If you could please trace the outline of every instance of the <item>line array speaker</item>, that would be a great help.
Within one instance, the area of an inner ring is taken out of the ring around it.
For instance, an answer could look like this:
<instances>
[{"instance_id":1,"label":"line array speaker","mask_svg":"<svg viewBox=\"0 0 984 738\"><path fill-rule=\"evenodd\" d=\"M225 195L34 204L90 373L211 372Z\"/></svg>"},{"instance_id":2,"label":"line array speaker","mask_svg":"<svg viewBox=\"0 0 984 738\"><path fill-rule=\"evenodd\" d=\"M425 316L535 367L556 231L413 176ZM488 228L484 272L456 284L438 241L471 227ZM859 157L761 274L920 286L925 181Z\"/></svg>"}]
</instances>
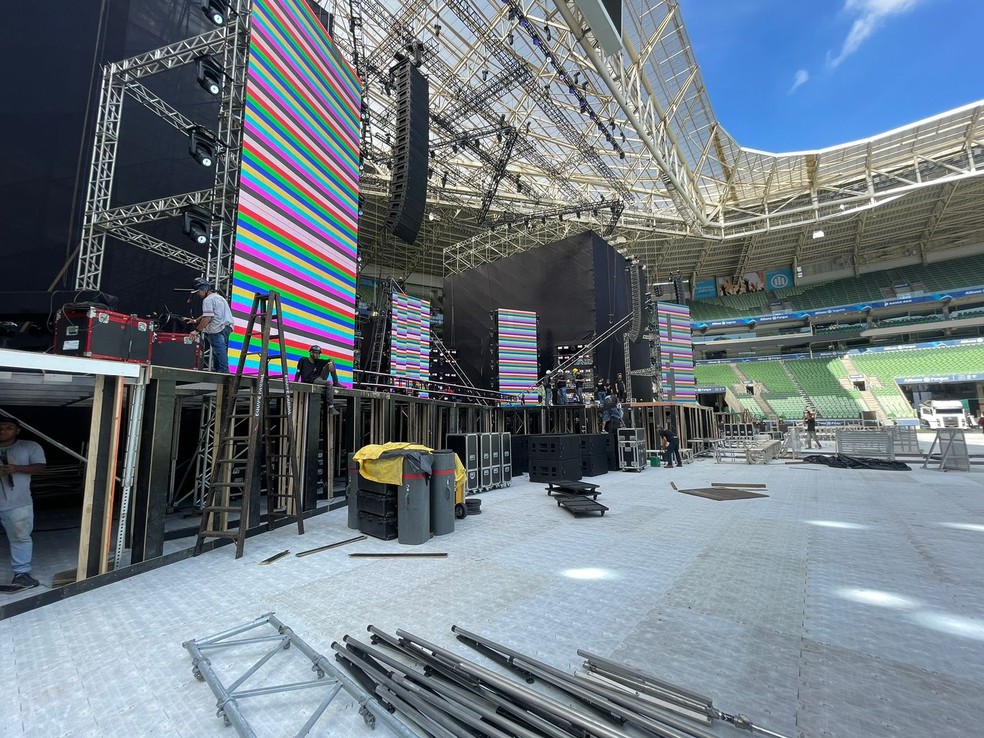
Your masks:
<instances>
[{"instance_id":1,"label":"line array speaker","mask_svg":"<svg viewBox=\"0 0 984 738\"><path fill-rule=\"evenodd\" d=\"M427 176L429 137L429 83L408 57L392 68L396 94L396 130L392 153L392 165L387 225L391 232L409 245L416 241L423 218L426 202Z\"/></svg>"}]
</instances>

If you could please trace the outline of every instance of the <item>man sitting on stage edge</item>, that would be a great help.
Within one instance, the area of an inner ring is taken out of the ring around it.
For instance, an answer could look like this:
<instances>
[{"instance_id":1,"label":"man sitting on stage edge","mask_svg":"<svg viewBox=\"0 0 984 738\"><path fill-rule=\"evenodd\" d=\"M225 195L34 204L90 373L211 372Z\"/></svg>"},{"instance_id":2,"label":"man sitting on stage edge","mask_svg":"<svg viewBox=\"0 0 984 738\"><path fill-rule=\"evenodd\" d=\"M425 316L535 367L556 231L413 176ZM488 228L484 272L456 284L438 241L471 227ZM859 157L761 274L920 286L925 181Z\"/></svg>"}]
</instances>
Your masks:
<instances>
[{"instance_id":1,"label":"man sitting on stage edge","mask_svg":"<svg viewBox=\"0 0 984 738\"><path fill-rule=\"evenodd\" d=\"M338 412L334 405L334 387L339 382L335 366L331 357L322 358L322 349L316 345L312 345L309 350L309 355L298 360L294 381L302 382L325 386L326 399L330 414L337 414Z\"/></svg>"},{"instance_id":2,"label":"man sitting on stage edge","mask_svg":"<svg viewBox=\"0 0 984 738\"><path fill-rule=\"evenodd\" d=\"M11 588L27 589L39 586L39 582L31 576L33 549L32 535L34 518L31 491L31 475L43 472L46 467L45 455L41 446L33 441L17 439L21 429L20 423L14 419L2 418L0 422L0 520L9 541L11 564L14 575Z\"/></svg>"},{"instance_id":3,"label":"man sitting on stage edge","mask_svg":"<svg viewBox=\"0 0 984 738\"><path fill-rule=\"evenodd\" d=\"M203 334L211 348L212 370L219 373L228 373L228 344L233 325L233 317L228 302L220 295L212 291L209 282L200 279L195 285L195 291L203 298L202 307L202 316L197 319L185 319L196 326L191 334L196 340Z\"/></svg>"}]
</instances>

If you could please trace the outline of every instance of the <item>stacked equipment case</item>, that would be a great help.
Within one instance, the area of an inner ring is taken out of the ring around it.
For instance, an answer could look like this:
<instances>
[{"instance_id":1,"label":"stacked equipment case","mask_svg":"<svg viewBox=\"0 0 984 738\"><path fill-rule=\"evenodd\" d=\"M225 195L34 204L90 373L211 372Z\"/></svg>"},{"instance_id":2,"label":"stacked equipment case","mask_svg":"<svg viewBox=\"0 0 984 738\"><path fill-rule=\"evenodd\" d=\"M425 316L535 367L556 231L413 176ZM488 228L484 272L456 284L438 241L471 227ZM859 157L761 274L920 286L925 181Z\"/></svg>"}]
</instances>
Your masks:
<instances>
[{"instance_id":1,"label":"stacked equipment case","mask_svg":"<svg viewBox=\"0 0 984 738\"><path fill-rule=\"evenodd\" d=\"M466 470L466 480L465 491L466 495L481 491L510 485L513 475L512 460L513 459L511 433L489 433L449 434L446 439L446 447L455 452Z\"/></svg>"},{"instance_id":2,"label":"stacked equipment case","mask_svg":"<svg viewBox=\"0 0 984 738\"><path fill-rule=\"evenodd\" d=\"M622 471L642 471L646 466L646 447L644 430L636 428L618 428L619 446L618 450Z\"/></svg>"}]
</instances>

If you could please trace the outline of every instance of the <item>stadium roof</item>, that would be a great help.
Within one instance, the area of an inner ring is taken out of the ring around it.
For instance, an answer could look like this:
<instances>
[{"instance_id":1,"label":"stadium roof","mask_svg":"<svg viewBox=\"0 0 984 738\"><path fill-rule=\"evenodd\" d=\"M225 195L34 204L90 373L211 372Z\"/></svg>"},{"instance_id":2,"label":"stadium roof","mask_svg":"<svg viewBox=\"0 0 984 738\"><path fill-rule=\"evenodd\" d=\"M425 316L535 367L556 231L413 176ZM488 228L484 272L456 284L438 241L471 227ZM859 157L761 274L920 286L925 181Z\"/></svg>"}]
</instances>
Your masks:
<instances>
[{"instance_id":1,"label":"stadium roof","mask_svg":"<svg viewBox=\"0 0 984 738\"><path fill-rule=\"evenodd\" d=\"M511 0L350 0L333 7L330 0L317 0L335 15L336 42L353 58L353 49L361 47L358 69L366 83L370 120L364 140L363 208L359 244L365 264L393 275L454 273L592 228L646 263L655 274L724 275L762 268L822 262L863 271L892 258L933 260L942 251L984 243L984 178L984 125L980 102L867 139L816 151L774 154L741 147L716 120L676 0L623 1L623 51L605 57L575 5L550 0L522 3ZM387 232L386 223L395 102L389 76L398 55L417 56L430 82L430 152L427 214L417 242L408 246Z\"/></svg>"}]
</instances>

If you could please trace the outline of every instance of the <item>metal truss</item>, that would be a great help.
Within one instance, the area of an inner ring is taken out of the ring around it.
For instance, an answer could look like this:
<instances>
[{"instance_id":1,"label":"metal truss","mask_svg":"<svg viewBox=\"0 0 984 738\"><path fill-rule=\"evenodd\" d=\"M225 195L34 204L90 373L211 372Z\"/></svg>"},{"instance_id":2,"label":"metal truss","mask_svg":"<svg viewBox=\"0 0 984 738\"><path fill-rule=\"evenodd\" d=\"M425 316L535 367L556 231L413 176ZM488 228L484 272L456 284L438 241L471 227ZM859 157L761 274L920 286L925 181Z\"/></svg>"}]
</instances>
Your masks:
<instances>
[{"instance_id":1,"label":"metal truss","mask_svg":"<svg viewBox=\"0 0 984 738\"><path fill-rule=\"evenodd\" d=\"M124 95L124 86L117 75L117 70L111 65L105 69L100 93L100 100L96 124L92 159L76 276L76 288L80 290L99 290L105 247L105 232L95 226L100 215L108 209L111 198Z\"/></svg>"},{"instance_id":2,"label":"metal truss","mask_svg":"<svg viewBox=\"0 0 984 738\"><path fill-rule=\"evenodd\" d=\"M516 143L483 224L480 218L493 164L466 148L440 158L428 188L428 210L436 219L424 222L418 242L409 248L386 240L373 187L365 189L365 215L360 220L360 253L384 271L391 264L440 275L524 250L539 238L520 228L506 234L481 232L494 224L525 221L530 214L575 204L618 199L625 205L612 235L627 251L658 270L707 275L836 259L863 270L889 257L931 260L949 245L984 242L984 212L974 215L984 152L984 126L980 102L864 141L812 152L776 155L740 146L717 119L703 83L678 0L627 0L623 4L623 51L602 57L578 9L568 0L481 3L476 0L363 0L363 41L372 79L384 79L386 62L409 42L424 44L424 67L431 83L431 110L455 126L440 141L496 124L501 114L517 132ZM376 163L367 158L367 172L385 182L390 101L382 89L371 88L365 101L372 114ZM565 234L570 227L544 224L546 233ZM810 237L820 223L827 236L818 242ZM519 177L521 192L508 186Z\"/></svg>"},{"instance_id":3,"label":"metal truss","mask_svg":"<svg viewBox=\"0 0 984 738\"><path fill-rule=\"evenodd\" d=\"M446 274L457 274L493 261L497 260L589 231L589 227L577 221L548 220L544 224L534 224L531 220L532 229L517 228L492 231L483 231L464 241L455 244L444 251L445 270Z\"/></svg>"},{"instance_id":4,"label":"metal truss","mask_svg":"<svg viewBox=\"0 0 984 738\"><path fill-rule=\"evenodd\" d=\"M181 214L189 207L199 207L210 208L214 194L212 190L201 190L170 197L153 200L141 203L104 210L94 217L94 223L97 227L108 228L135 224L174 217Z\"/></svg>"},{"instance_id":5,"label":"metal truss","mask_svg":"<svg viewBox=\"0 0 984 738\"><path fill-rule=\"evenodd\" d=\"M235 232L238 206L246 91L246 79L249 59L250 15L253 0L234 0L235 12L227 28L227 41L222 50L222 63L227 77L220 103L217 134L217 139L222 149L217 153L208 264L206 275L219 293L230 294L233 268Z\"/></svg>"},{"instance_id":6,"label":"metal truss","mask_svg":"<svg viewBox=\"0 0 984 738\"><path fill-rule=\"evenodd\" d=\"M490 224L492 229L504 226L508 228L515 224L520 224L530 225L539 219L543 225L548 219L557 218L561 219L567 215L574 215L578 218L591 214L595 219L599 218L602 212L611 214L604 232L609 235L613 230L624 209L624 205L621 201L609 202L602 201L591 205L575 205L538 210L520 215L509 215L499 219Z\"/></svg>"},{"instance_id":7,"label":"metal truss","mask_svg":"<svg viewBox=\"0 0 984 738\"><path fill-rule=\"evenodd\" d=\"M185 40L149 51L109 65L116 69L120 78L127 81L135 80L194 62L202 55L218 53L225 47L230 29L239 24L251 7L251 0L231 0L230 4L235 13L228 25Z\"/></svg>"},{"instance_id":8,"label":"metal truss","mask_svg":"<svg viewBox=\"0 0 984 738\"><path fill-rule=\"evenodd\" d=\"M197 270L201 273L205 273L207 265L206 259L172 245L129 226L113 226L106 229L105 233L121 241L166 258Z\"/></svg>"},{"instance_id":9,"label":"metal truss","mask_svg":"<svg viewBox=\"0 0 984 738\"><path fill-rule=\"evenodd\" d=\"M355 67L364 87L359 233L360 267L398 276L414 270L436 275L453 273L591 228L603 233L655 271L710 275L793 264L844 264L861 271L891 258L932 260L949 247L984 243L984 177L984 103L977 103L862 141L812 152L773 154L740 146L715 116L677 0L626 0L623 4L623 51L602 57L577 8L567 0L509 0L491 3L477 0L315 0L336 17L335 42ZM249 1L240 1L229 26L108 66L103 81L77 283L86 288L97 286L109 208L122 96L138 97L176 128L186 123L130 83L205 55L222 56L228 74L217 132L223 151L217 166L208 274L222 289L230 270L236 211ZM387 235L385 221L395 104L385 87L393 57L416 47L430 83L432 119L443 121L427 190L427 212L417 243L408 247ZM623 209L606 223L590 217L539 222L540 213L580 205L585 212L602 197ZM516 131L511 151L503 158L494 147L448 146L449 142L495 127ZM822 223L826 237L815 241L810 234Z\"/></svg>"},{"instance_id":10,"label":"metal truss","mask_svg":"<svg viewBox=\"0 0 984 738\"><path fill-rule=\"evenodd\" d=\"M248 54L250 0L231 0L230 5L231 16L226 26L125 60L109 63L104 66L76 278L76 288L94 290L100 288L107 235L190 267L206 275L220 291L227 291L231 278L234 230L237 209L246 67ZM174 128L186 134L198 125L140 83L139 79L194 62L206 54L222 54L226 80L221 98L218 124L215 182L213 189L110 208L124 98L128 95ZM135 224L176 216L190 206L206 206L213 211L208 258L203 258L133 228Z\"/></svg>"},{"instance_id":11,"label":"metal truss","mask_svg":"<svg viewBox=\"0 0 984 738\"><path fill-rule=\"evenodd\" d=\"M126 93L162 120L183 133L187 133L199 125L182 114L140 83L131 81L125 84Z\"/></svg>"}]
</instances>

